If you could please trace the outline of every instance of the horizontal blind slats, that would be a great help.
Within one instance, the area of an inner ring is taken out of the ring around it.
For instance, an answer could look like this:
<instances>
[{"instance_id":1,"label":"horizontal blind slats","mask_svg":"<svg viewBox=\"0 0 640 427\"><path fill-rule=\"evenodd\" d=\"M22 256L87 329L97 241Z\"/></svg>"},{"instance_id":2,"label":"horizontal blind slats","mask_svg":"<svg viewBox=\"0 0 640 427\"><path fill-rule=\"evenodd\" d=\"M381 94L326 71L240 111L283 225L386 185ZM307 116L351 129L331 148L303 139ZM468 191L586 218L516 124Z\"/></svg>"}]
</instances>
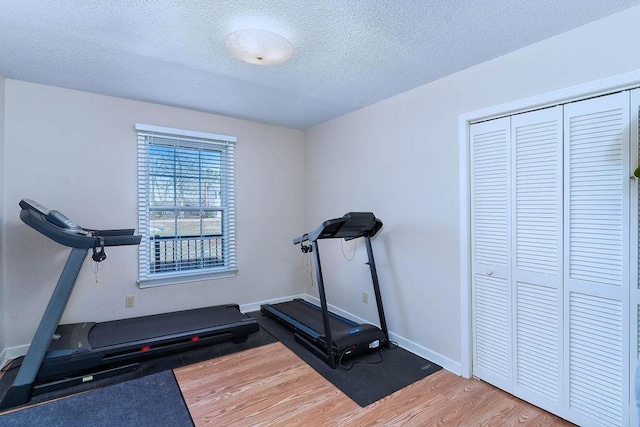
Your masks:
<instances>
[{"instance_id":1,"label":"horizontal blind slats","mask_svg":"<svg viewBox=\"0 0 640 427\"><path fill-rule=\"evenodd\" d=\"M152 132L138 124L138 188L139 230L143 237L139 250L139 281L172 275L179 276L185 273L219 271L236 271L235 241L234 138L209 140L198 136L205 135L217 135L186 131L184 135Z\"/></svg>"}]
</instances>

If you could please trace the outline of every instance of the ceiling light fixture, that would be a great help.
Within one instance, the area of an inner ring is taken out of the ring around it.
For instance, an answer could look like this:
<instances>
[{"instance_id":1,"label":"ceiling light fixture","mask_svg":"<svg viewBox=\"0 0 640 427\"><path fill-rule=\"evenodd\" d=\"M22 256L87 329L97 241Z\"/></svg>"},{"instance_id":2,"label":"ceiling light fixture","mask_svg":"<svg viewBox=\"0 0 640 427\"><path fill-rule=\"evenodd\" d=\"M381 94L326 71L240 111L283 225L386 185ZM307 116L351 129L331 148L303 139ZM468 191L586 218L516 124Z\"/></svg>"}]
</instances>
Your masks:
<instances>
[{"instance_id":1,"label":"ceiling light fixture","mask_svg":"<svg viewBox=\"0 0 640 427\"><path fill-rule=\"evenodd\" d=\"M293 53L293 46L287 39L280 35L269 31L256 29L246 29L236 31L230 34L225 38L224 43L226 51L231 55L239 59L248 63L260 65L275 65L283 63L290 59Z\"/></svg>"}]
</instances>

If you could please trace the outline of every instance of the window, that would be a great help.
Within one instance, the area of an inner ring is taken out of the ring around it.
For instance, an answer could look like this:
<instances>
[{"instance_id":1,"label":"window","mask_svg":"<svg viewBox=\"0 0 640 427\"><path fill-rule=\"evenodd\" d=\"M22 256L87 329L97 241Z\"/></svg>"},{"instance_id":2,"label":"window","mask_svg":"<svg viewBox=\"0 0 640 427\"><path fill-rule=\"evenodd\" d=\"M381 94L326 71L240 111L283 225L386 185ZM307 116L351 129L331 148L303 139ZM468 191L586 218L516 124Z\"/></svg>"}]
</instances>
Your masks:
<instances>
[{"instance_id":1,"label":"window","mask_svg":"<svg viewBox=\"0 0 640 427\"><path fill-rule=\"evenodd\" d=\"M142 239L139 249L139 286L144 287L190 281L213 277L227 277L236 273L235 243L234 184L234 155L235 137L136 124L138 135L138 191L139 229Z\"/></svg>"}]
</instances>

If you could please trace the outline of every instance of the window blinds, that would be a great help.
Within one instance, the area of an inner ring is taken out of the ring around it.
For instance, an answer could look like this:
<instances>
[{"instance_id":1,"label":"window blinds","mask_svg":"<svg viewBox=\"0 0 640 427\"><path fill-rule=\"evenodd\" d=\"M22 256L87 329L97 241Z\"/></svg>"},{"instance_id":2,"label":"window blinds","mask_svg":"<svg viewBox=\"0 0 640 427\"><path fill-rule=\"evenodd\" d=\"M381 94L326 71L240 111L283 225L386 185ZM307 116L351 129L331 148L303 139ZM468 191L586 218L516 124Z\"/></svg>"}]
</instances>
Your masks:
<instances>
[{"instance_id":1,"label":"window blinds","mask_svg":"<svg viewBox=\"0 0 640 427\"><path fill-rule=\"evenodd\" d=\"M139 282L141 287L205 279L209 277L234 275L236 269L235 232L234 151L236 138L227 136L151 126L138 124L138 194L139 232L143 236L139 249Z\"/></svg>"}]
</instances>

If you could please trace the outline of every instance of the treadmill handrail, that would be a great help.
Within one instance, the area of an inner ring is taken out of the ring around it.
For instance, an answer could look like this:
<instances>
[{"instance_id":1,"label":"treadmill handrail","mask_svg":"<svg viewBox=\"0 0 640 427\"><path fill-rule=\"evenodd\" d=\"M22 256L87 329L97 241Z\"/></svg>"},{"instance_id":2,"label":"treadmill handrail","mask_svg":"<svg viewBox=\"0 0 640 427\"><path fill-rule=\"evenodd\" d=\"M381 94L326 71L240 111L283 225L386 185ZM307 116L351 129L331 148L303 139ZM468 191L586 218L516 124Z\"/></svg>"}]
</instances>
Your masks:
<instances>
[{"instance_id":1,"label":"treadmill handrail","mask_svg":"<svg viewBox=\"0 0 640 427\"><path fill-rule=\"evenodd\" d=\"M349 212L342 217L325 221L315 230L298 237L293 240L293 244L300 244L306 241L314 242L319 239L342 238L349 240L365 236L374 237L383 225L382 221L376 217L372 212Z\"/></svg>"},{"instance_id":2,"label":"treadmill handrail","mask_svg":"<svg viewBox=\"0 0 640 427\"><path fill-rule=\"evenodd\" d=\"M78 226L66 228L54 224L46 219L45 213L38 210L27 199L23 199L20 203L21 210L20 217L23 222L42 234L62 245L75 248L88 249L104 246L112 246L135 245L140 244L141 236L134 235L135 229L105 230L98 230L88 229Z\"/></svg>"}]
</instances>

